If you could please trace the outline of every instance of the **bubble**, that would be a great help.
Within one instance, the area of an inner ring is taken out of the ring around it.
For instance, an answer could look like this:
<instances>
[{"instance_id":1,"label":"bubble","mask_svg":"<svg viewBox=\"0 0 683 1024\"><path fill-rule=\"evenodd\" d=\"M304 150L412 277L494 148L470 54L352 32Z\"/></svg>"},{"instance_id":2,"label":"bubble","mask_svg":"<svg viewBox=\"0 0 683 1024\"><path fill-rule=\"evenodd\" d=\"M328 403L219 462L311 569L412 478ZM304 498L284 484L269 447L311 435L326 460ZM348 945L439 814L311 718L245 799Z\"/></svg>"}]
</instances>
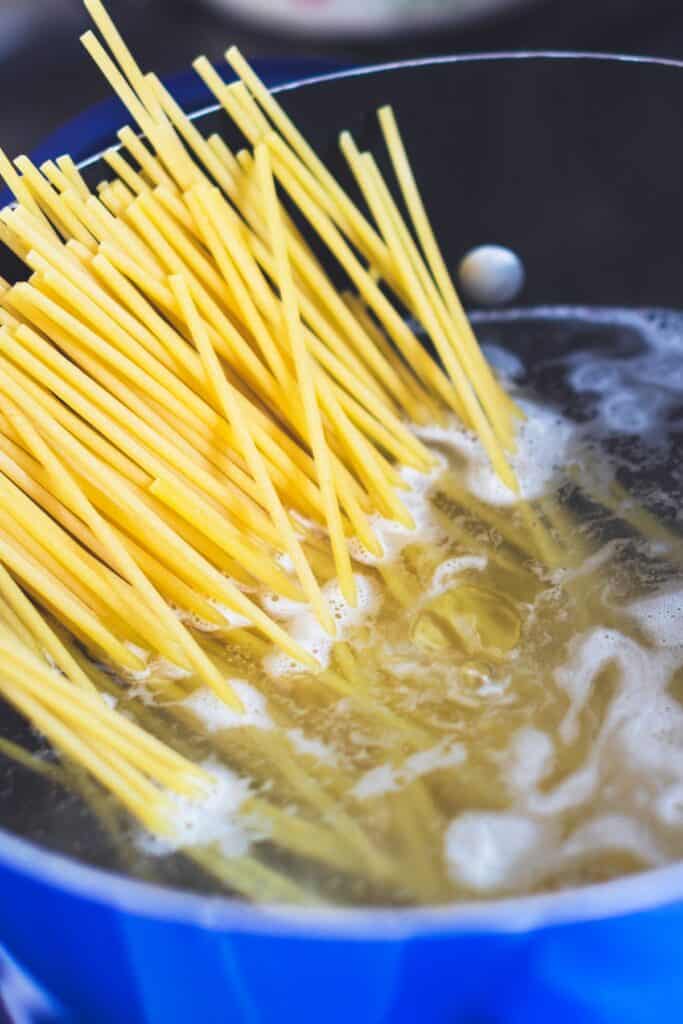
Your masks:
<instances>
[{"instance_id":1,"label":"bubble","mask_svg":"<svg viewBox=\"0 0 683 1024\"><path fill-rule=\"evenodd\" d=\"M481 347L487 360L497 373L499 377L512 381L524 375L525 371L524 365L521 359L513 353L499 346L491 344L486 344Z\"/></svg>"},{"instance_id":2,"label":"bubble","mask_svg":"<svg viewBox=\"0 0 683 1024\"><path fill-rule=\"evenodd\" d=\"M589 360L582 361L569 375L570 386L578 393L606 393L621 385L623 371L621 367L610 363L605 363L593 358Z\"/></svg>"},{"instance_id":3,"label":"bubble","mask_svg":"<svg viewBox=\"0 0 683 1024\"><path fill-rule=\"evenodd\" d=\"M274 608L270 601L263 602L265 609L286 623L287 632L302 648L312 654L324 669L328 667L333 645L344 638L348 631L365 620L376 608L378 597L377 585L366 575L357 572L355 576L357 595L357 606L353 608L344 598L337 580L330 581L322 589L322 595L328 606L337 626L335 637L330 636L318 621L310 607L304 603L281 599ZM274 677L301 672L301 665L282 652L276 651L265 656L263 665L268 674Z\"/></svg>"},{"instance_id":4,"label":"bubble","mask_svg":"<svg viewBox=\"0 0 683 1024\"><path fill-rule=\"evenodd\" d=\"M463 744L446 738L430 748L410 756L400 765L384 764L366 772L355 785L352 790L353 795L361 800L379 796L399 789L416 779L438 770L462 765L467 760L467 751Z\"/></svg>"},{"instance_id":5,"label":"bubble","mask_svg":"<svg viewBox=\"0 0 683 1024\"><path fill-rule=\"evenodd\" d=\"M201 765L210 777L210 784L202 795L196 798L185 797L174 793L168 796L172 836L160 838L141 831L136 837L136 845L148 854L162 856L186 847L203 846L217 841L227 857L243 856L248 850L251 842L262 837L262 832L257 832L252 823L242 819L239 812L251 794L250 780L238 775L222 765L207 761Z\"/></svg>"},{"instance_id":6,"label":"bubble","mask_svg":"<svg viewBox=\"0 0 683 1024\"><path fill-rule=\"evenodd\" d=\"M226 683L233 689L242 702L244 710L239 712L227 705L211 690L205 687L198 688L180 704L195 713L209 733L225 729L249 726L261 729L269 729L273 727L273 723L267 711L266 698L255 688L242 679L226 679Z\"/></svg>"},{"instance_id":7,"label":"bubble","mask_svg":"<svg viewBox=\"0 0 683 1024\"><path fill-rule=\"evenodd\" d=\"M527 400L518 401L526 416L517 429L517 450L509 460L518 480L521 497L529 501L541 497L549 488L551 479L558 470L566 465L576 431L575 426L556 411ZM470 432L464 429L460 421L453 418L446 427L415 427L415 433L425 441L437 441L454 449L465 459L464 481L469 491L482 501L492 505L508 506L517 503L520 497L505 486L496 473L480 441Z\"/></svg>"},{"instance_id":8,"label":"bubble","mask_svg":"<svg viewBox=\"0 0 683 1024\"><path fill-rule=\"evenodd\" d=\"M302 729L296 728L287 730L287 736L296 750L300 753L310 756L320 762L331 765L336 765L338 761L337 754L320 740L305 734Z\"/></svg>"},{"instance_id":9,"label":"bubble","mask_svg":"<svg viewBox=\"0 0 683 1024\"><path fill-rule=\"evenodd\" d=\"M531 884L548 851L551 839L551 829L529 818L512 812L485 812L465 811L450 824L445 834L445 856L449 874L454 883L482 892L504 889Z\"/></svg>"},{"instance_id":10,"label":"bubble","mask_svg":"<svg viewBox=\"0 0 683 1024\"><path fill-rule=\"evenodd\" d=\"M601 415L607 428L615 432L622 434L640 435L651 428L655 421L657 407L660 403L653 397L644 402L642 394L627 390L623 390L609 396L601 405Z\"/></svg>"}]
</instances>

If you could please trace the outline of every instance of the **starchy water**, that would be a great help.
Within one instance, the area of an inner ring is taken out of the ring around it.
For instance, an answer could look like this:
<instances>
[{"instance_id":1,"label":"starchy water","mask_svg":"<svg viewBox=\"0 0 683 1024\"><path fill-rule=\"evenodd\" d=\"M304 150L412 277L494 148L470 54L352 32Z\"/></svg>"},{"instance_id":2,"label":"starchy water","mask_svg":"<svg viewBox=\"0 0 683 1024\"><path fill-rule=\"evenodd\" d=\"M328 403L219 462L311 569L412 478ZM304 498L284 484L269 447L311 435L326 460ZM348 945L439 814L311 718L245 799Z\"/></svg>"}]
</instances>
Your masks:
<instances>
[{"instance_id":1,"label":"starchy water","mask_svg":"<svg viewBox=\"0 0 683 1024\"><path fill-rule=\"evenodd\" d=\"M246 706L242 718L187 678L160 670L135 684L145 703L127 701L125 685L106 682L118 703L213 772L217 785L202 804L176 803L177 836L155 843L125 822L112 804L73 770L47 778L0 760L0 825L84 859L190 889L237 892L247 898L318 903L411 905L542 891L600 880L669 863L683 857L683 541L679 515L683 477L679 453L683 419L683 316L674 313L552 309L485 316L475 324L488 356L525 413L513 461L522 490L516 498L498 482L477 442L453 422L418 430L438 459L431 476L403 470L414 531L381 519L373 523L385 553L380 559L353 547L360 603L351 610L339 591L322 535L315 562L339 630L333 642L303 605L262 594L263 605L322 663L320 673L308 673L233 622L203 639ZM4 735L17 739L23 727L3 710Z\"/></svg>"}]
</instances>

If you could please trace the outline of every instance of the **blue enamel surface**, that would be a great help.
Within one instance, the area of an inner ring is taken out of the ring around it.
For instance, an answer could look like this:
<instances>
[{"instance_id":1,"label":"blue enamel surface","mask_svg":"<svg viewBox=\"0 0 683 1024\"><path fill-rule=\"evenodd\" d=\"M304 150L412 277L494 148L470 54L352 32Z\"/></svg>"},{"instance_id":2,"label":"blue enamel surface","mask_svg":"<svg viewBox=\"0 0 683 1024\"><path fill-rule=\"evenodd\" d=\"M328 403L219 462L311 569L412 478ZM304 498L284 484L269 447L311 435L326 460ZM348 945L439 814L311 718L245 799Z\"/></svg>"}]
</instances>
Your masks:
<instances>
[{"instance_id":1,"label":"blue enamel surface","mask_svg":"<svg viewBox=\"0 0 683 1024\"><path fill-rule=\"evenodd\" d=\"M303 918L292 932L262 914L234 912L234 924L220 925L127 912L6 867L0 869L0 931L19 960L71 1010L59 1020L100 1024L182 1024L193 1020L205 1024L282 1024L283 1020L306 1024L364 1024L430 1022L437 1024L648 1024L683 1021L683 902L628 915L513 931L471 927L407 927L402 934L385 933L380 914L375 939L371 915L357 933L334 935L334 925L321 931L314 921L308 932Z\"/></svg>"}]
</instances>

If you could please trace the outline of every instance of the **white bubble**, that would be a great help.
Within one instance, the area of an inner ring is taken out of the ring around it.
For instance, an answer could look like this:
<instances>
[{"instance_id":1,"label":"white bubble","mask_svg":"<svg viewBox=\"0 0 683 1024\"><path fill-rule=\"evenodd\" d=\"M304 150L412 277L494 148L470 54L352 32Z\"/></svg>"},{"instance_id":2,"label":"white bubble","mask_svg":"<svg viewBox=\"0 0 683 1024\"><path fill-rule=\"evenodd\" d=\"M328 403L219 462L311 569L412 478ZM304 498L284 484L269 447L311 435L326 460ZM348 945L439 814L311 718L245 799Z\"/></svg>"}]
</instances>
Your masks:
<instances>
[{"instance_id":1,"label":"white bubble","mask_svg":"<svg viewBox=\"0 0 683 1024\"><path fill-rule=\"evenodd\" d=\"M513 738L509 755L509 762L506 766L506 776L511 787L519 793L525 793L537 786L552 766L554 755L554 743L548 734L532 727L526 726L519 729Z\"/></svg>"},{"instance_id":2,"label":"white bubble","mask_svg":"<svg viewBox=\"0 0 683 1024\"><path fill-rule=\"evenodd\" d=\"M259 691L242 679L226 679L226 683L233 689L242 702L245 710L239 711L229 706L223 701L209 688L203 687L197 689L180 704L192 711L210 733L226 729L250 726L261 729L269 729L273 727L273 723L267 711L266 699Z\"/></svg>"},{"instance_id":3,"label":"white bubble","mask_svg":"<svg viewBox=\"0 0 683 1024\"><path fill-rule=\"evenodd\" d=\"M286 623L287 632L302 648L312 654L324 669L329 665L331 651L335 642L341 641L350 630L370 616L377 606L378 592L376 584L366 575L358 573L355 576L357 592L357 603L355 609L346 601L336 580L331 581L322 588L322 596L327 603L336 626L336 637L331 637L318 621L308 604L280 599L276 602L271 599L265 605L267 612ZM277 651L267 654L263 661L264 668L272 677L301 672L301 665L283 652Z\"/></svg>"},{"instance_id":4,"label":"white bubble","mask_svg":"<svg viewBox=\"0 0 683 1024\"><path fill-rule=\"evenodd\" d=\"M609 396L601 403L600 412L606 427L610 430L622 434L640 435L651 428L656 420L657 408L660 403L652 395L645 401L642 394L625 389Z\"/></svg>"},{"instance_id":5,"label":"white bubble","mask_svg":"<svg viewBox=\"0 0 683 1024\"><path fill-rule=\"evenodd\" d=\"M446 560L438 566L433 575L428 591L427 596L435 596L447 589L460 574L469 571L483 572L488 564L488 560L485 556L473 555L450 558Z\"/></svg>"},{"instance_id":6,"label":"white bubble","mask_svg":"<svg viewBox=\"0 0 683 1024\"><path fill-rule=\"evenodd\" d=\"M334 751L324 744L320 739L306 735L301 728L294 728L287 731L287 736L296 750L300 753L307 755L323 763L331 765L336 765L338 761L337 756Z\"/></svg>"},{"instance_id":7,"label":"white bubble","mask_svg":"<svg viewBox=\"0 0 683 1024\"><path fill-rule=\"evenodd\" d=\"M490 365L495 369L499 379L510 381L514 381L515 379L524 375L525 369L522 360L512 352L499 346L490 344L485 344L482 348L485 356Z\"/></svg>"},{"instance_id":8,"label":"white bubble","mask_svg":"<svg viewBox=\"0 0 683 1024\"><path fill-rule=\"evenodd\" d=\"M202 766L209 776L210 781L203 794L195 798L184 797L177 794L169 794L167 800L170 816L171 836L162 838L140 831L136 838L136 845L148 854L162 856L187 847L203 846L217 841L226 857L242 856L247 852L252 841L263 837L262 831L257 831L252 823L241 816L240 811L251 795L249 780L239 776L225 767L211 762L205 762Z\"/></svg>"},{"instance_id":9,"label":"white bubble","mask_svg":"<svg viewBox=\"0 0 683 1024\"><path fill-rule=\"evenodd\" d=\"M573 389L578 393L609 393L615 388L621 386L623 370L621 366L610 363L604 363L595 358L583 360L569 375L569 381Z\"/></svg>"},{"instance_id":10,"label":"white bubble","mask_svg":"<svg viewBox=\"0 0 683 1024\"><path fill-rule=\"evenodd\" d=\"M409 756L401 765L395 766L387 763L370 770L364 774L352 789L353 795L362 800L397 790L418 778L438 770L462 765L468 756L464 744L446 738L432 747Z\"/></svg>"},{"instance_id":11,"label":"white bubble","mask_svg":"<svg viewBox=\"0 0 683 1024\"><path fill-rule=\"evenodd\" d=\"M550 830L532 819L512 812L485 812L465 811L450 824L445 835L445 856L449 874L454 883L483 892L528 885L533 882L550 844Z\"/></svg>"},{"instance_id":12,"label":"white bubble","mask_svg":"<svg viewBox=\"0 0 683 1024\"><path fill-rule=\"evenodd\" d=\"M567 464L575 429L574 425L556 411L522 399L519 403L527 418L520 422L517 431L517 451L509 459L518 480L521 495L515 494L503 484L494 469L481 443L475 435L464 429L459 420L453 419L447 427L416 427L416 433L424 440L445 443L458 452L465 461L464 480L468 490L483 502L493 505L509 506L519 501L520 496L527 500L534 500L548 491L552 477Z\"/></svg>"}]
</instances>

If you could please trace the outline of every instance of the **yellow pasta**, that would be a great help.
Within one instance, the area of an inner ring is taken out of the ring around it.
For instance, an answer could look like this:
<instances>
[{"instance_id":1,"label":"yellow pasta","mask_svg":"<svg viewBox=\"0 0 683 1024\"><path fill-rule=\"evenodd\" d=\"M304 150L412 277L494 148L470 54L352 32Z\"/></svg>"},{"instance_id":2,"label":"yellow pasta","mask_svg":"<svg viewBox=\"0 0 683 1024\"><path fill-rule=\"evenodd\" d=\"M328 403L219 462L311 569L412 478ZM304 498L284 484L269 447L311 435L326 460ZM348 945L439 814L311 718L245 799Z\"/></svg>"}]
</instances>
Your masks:
<instances>
[{"instance_id":1,"label":"yellow pasta","mask_svg":"<svg viewBox=\"0 0 683 1024\"><path fill-rule=\"evenodd\" d=\"M182 277L173 277L171 284L187 321L204 366L208 381L214 389L228 420L232 423L240 443L244 457L262 493L263 503L268 509L274 525L283 541L285 549L291 558L305 594L325 628L330 632L334 633L334 624L289 518L282 505L260 454L254 442L238 401L221 368L204 326L193 303L187 284Z\"/></svg>"},{"instance_id":2,"label":"yellow pasta","mask_svg":"<svg viewBox=\"0 0 683 1024\"><path fill-rule=\"evenodd\" d=\"M292 279L285 237L267 149L262 146L256 149L256 161L260 174L275 259L287 330L305 414L309 442L313 452L337 569L343 593L351 604L356 604L356 591L346 541L344 537L337 495L334 485L330 455L325 437L315 392L312 367L302 334L296 295Z\"/></svg>"},{"instance_id":3,"label":"yellow pasta","mask_svg":"<svg viewBox=\"0 0 683 1024\"><path fill-rule=\"evenodd\" d=\"M516 487L505 452L513 449L517 411L488 367L449 279L392 115L381 111L382 128L417 242L373 159L344 134L342 143L369 213L344 191L235 47L227 55L240 80L228 85L204 57L194 66L250 146L234 154L220 134L206 136L155 74L139 67L101 0L83 0L100 37L87 31L82 43L133 119L103 156L108 176L93 189L68 155L41 164L0 154L0 172L18 202L0 213L0 239L28 268L27 280L0 284L0 694L44 735L60 758L59 780L91 777L147 830L173 835L175 798L203 801L215 780L182 753L206 748L273 789L248 798L242 810L264 822L271 843L286 852L404 898L437 899L449 883L423 836L440 814L431 789L416 777L397 802L380 844L343 761L363 730L405 755L426 751L440 739L427 707L407 716L398 691L378 700L381 671L370 644L362 656L343 636L334 643L337 617L360 616L377 588L399 609L421 601L409 561L387 564L383 545L394 530L410 539L418 506L412 488L427 488L440 460L415 427L458 418L475 435L503 483ZM491 559L502 572L518 572L523 556L558 565L557 547L536 507L515 501L516 521L500 523L507 545ZM308 894L250 855L229 860L214 846L187 853L215 877L253 896L260 887L305 902ZM339 719L341 759L327 764L297 731L296 700L301 695L325 722ZM455 481L453 500L494 527L506 517L480 507ZM268 707L268 729L254 725L249 687L254 681ZM215 743L198 709L218 698L221 723ZM430 356L405 312L422 326L438 352ZM331 263L350 280L354 294L339 291ZM400 858L416 867L406 882Z\"/></svg>"}]
</instances>

